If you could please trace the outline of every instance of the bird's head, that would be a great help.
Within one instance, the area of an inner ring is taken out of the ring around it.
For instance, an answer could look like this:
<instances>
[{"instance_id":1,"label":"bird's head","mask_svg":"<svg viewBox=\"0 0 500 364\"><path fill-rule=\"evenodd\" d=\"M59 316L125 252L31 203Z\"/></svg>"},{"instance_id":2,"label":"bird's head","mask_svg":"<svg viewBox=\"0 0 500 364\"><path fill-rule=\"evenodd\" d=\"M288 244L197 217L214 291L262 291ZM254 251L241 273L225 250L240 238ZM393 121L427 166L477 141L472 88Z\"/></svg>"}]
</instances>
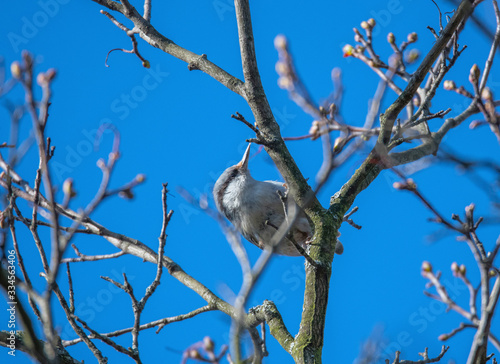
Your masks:
<instances>
[{"instance_id":1,"label":"bird's head","mask_svg":"<svg viewBox=\"0 0 500 364\"><path fill-rule=\"evenodd\" d=\"M243 189L246 182L251 179L250 173L248 169L248 165L250 153L250 148L251 144L249 144L245 152L241 161L235 165L228 168L224 171L215 183L213 193L216 204L220 212L224 212L223 203L224 195L229 191L233 193L238 190Z\"/></svg>"}]
</instances>

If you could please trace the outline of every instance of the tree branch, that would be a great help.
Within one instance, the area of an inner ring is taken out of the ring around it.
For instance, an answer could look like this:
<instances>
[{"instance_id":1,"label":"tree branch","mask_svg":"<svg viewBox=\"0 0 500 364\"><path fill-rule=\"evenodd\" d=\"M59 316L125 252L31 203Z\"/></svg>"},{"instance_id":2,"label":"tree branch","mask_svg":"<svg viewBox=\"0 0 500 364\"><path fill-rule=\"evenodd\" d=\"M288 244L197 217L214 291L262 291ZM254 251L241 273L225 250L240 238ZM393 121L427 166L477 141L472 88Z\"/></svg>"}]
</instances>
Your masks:
<instances>
[{"instance_id":1,"label":"tree branch","mask_svg":"<svg viewBox=\"0 0 500 364\"><path fill-rule=\"evenodd\" d=\"M434 45L428 53L409 81L408 85L396 100L385 112L381 117L381 132L378 139L378 144L385 145L389 142L395 120L403 108L410 102L421 83L422 83L428 72L444 48L445 48L460 24L466 20L472 11L471 0L462 0L460 5Z\"/></svg>"},{"instance_id":2,"label":"tree branch","mask_svg":"<svg viewBox=\"0 0 500 364\"><path fill-rule=\"evenodd\" d=\"M206 58L181 47L161 34L152 26L150 22L146 19L132 6L127 2L127 6L115 2L110 0L92 0L95 2L110 9L121 13L134 23L134 27L142 38L151 45L191 65L190 69L197 69L202 71L210 76L228 88L241 96L245 97L245 94L243 82L211 62Z\"/></svg>"},{"instance_id":3,"label":"tree branch","mask_svg":"<svg viewBox=\"0 0 500 364\"><path fill-rule=\"evenodd\" d=\"M330 211L340 218L347 212L357 195L369 185L378 175L382 169L392 166L411 162L435 152L440 141L447 131L474 113L476 106L471 104L459 117L447 119L439 131L432 134L436 143L424 143L408 151L397 153L392 153L387 161L385 145L389 142L395 120L399 113L412 98L434 62L445 47L461 23L466 20L471 10L470 0L462 0L461 4L439 38L412 77L409 83L400 95L381 117L381 130L377 143L369 155L350 179L330 200ZM446 131L440 131L446 127Z\"/></svg>"}]
</instances>

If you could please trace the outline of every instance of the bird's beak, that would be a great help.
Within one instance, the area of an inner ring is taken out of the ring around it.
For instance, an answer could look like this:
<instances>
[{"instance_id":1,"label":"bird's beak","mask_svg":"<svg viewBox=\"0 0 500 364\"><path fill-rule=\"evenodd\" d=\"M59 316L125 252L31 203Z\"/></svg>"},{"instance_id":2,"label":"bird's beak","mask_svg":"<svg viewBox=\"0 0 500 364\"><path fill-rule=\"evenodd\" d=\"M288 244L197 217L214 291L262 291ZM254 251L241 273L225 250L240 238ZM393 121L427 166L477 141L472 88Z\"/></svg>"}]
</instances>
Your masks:
<instances>
[{"instance_id":1,"label":"bird's beak","mask_svg":"<svg viewBox=\"0 0 500 364\"><path fill-rule=\"evenodd\" d=\"M242 159L237 165L237 167L244 169L242 170L247 170L248 166L249 158L250 154L250 150L251 144L249 144L246 150Z\"/></svg>"}]
</instances>

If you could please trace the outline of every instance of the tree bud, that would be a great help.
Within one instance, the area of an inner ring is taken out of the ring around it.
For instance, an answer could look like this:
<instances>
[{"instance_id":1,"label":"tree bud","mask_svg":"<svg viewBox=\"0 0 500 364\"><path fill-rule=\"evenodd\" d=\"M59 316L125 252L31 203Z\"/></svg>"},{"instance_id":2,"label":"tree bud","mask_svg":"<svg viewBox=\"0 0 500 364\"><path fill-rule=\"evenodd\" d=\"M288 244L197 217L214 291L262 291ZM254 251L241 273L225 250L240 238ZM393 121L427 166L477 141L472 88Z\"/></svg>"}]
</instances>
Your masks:
<instances>
[{"instance_id":1,"label":"tree bud","mask_svg":"<svg viewBox=\"0 0 500 364\"><path fill-rule=\"evenodd\" d=\"M13 77L17 79L20 79L22 74L22 70L19 62L15 61L13 62L12 63L10 69Z\"/></svg>"},{"instance_id":2,"label":"tree bud","mask_svg":"<svg viewBox=\"0 0 500 364\"><path fill-rule=\"evenodd\" d=\"M37 75L37 84L41 86L43 86L47 84L47 79L44 73L42 72Z\"/></svg>"},{"instance_id":3,"label":"tree bud","mask_svg":"<svg viewBox=\"0 0 500 364\"><path fill-rule=\"evenodd\" d=\"M335 151L339 151L343 146L344 138L340 137L337 137L334 142L333 150Z\"/></svg>"},{"instance_id":4,"label":"tree bud","mask_svg":"<svg viewBox=\"0 0 500 364\"><path fill-rule=\"evenodd\" d=\"M432 266L429 261L424 261L421 268L423 272L432 272Z\"/></svg>"},{"instance_id":5,"label":"tree bud","mask_svg":"<svg viewBox=\"0 0 500 364\"><path fill-rule=\"evenodd\" d=\"M490 88L486 87L485 87L481 93L481 97L486 101L493 101L493 95Z\"/></svg>"},{"instance_id":6,"label":"tree bud","mask_svg":"<svg viewBox=\"0 0 500 364\"><path fill-rule=\"evenodd\" d=\"M454 81L450 80L445 80L443 84L444 89L447 90L451 91L456 89L456 85Z\"/></svg>"},{"instance_id":7,"label":"tree bud","mask_svg":"<svg viewBox=\"0 0 500 364\"><path fill-rule=\"evenodd\" d=\"M335 103L331 103L329 107L329 111L331 115L334 115L337 111L337 107Z\"/></svg>"},{"instance_id":8,"label":"tree bud","mask_svg":"<svg viewBox=\"0 0 500 364\"><path fill-rule=\"evenodd\" d=\"M285 50L287 45L287 40L285 36L280 34L281 35L277 35L274 40L274 45L277 50Z\"/></svg>"},{"instance_id":9,"label":"tree bud","mask_svg":"<svg viewBox=\"0 0 500 364\"><path fill-rule=\"evenodd\" d=\"M412 49L407 53L406 57L406 61L411 64L412 63L414 63L420 56L420 52L416 49Z\"/></svg>"},{"instance_id":10,"label":"tree bud","mask_svg":"<svg viewBox=\"0 0 500 364\"><path fill-rule=\"evenodd\" d=\"M480 70L477 64L474 64L471 68L469 76L469 80L471 83L475 83L478 82L480 75Z\"/></svg>"},{"instance_id":11,"label":"tree bud","mask_svg":"<svg viewBox=\"0 0 500 364\"><path fill-rule=\"evenodd\" d=\"M110 152L108 156L110 160L117 160L120 156L120 152Z\"/></svg>"},{"instance_id":12,"label":"tree bud","mask_svg":"<svg viewBox=\"0 0 500 364\"><path fill-rule=\"evenodd\" d=\"M319 136L320 125L319 121L314 120L309 131L312 140L316 140Z\"/></svg>"},{"instance_id":13,"label":"tree bud","mask_svg":"<svg viewBox=\"0 0 500 364\"><path fill-rule=\"evenodd\" d=\"M401 190L402 189L404 189L405 185L403 183L399 182L394 182L393 184L393 188Z\"/></svg>"},{"instance_id":14,"label":"tree bud","mask_svg":"<svg viewBox=\"0 0 500 364\"><path fill-rule=\"evenodd\" d=\"M354 49L352 45L348 44L347 44L343 47L342 52L343 50L343 56L346 57L352 56Z\"/></svg>"},{"instance_id":15,"label":"tree bud","mask_svg":"<svg viewBox=\"0 0 500 364\"><path fill-rule=\"evenodd\" d=\"M275 66L275 68L276 72L280 75L283 75L289 73L288 67L286 63L282 62L277 62Z\"/></svg>"},{"instance_id":16,"label":"tree bud","mask_svg":"<svg viewBox=\"0 0 500 364\"><path fill-rule=\"evenodd\" d=\"M283 89L290 90L288 89L293 89L293 83L290 77L283 76L278 78L278 86Z\"/></svg>"},{"instance_id":17,"label":"tree bud","mask_svg":"<svg viewBox=\"0 0 500 364\"><path fill-rule=\"evenodd\" d=\"M416 32L411 32L413 33L408 34L407 39L408 42L412 43L417 41L418 40L418 36Z\"/></svg>"},{"instance_id":18,"label":"tree bud","mask_svg":"<svg viewBox=\"0 0 500 364\"><path fill-rule=\"evenodd\" d=\"M412 190L416 189L417 187L417 186L413 179L409 178L406 180L407 186L408 188Z\"/></svg>"},{"instance_id":19,"label":"tree bud","mask_svg":"<svg viewBox=\"0 0 500 364\"><path fill-rule=\"evenodd\" d=\"M73 180L72 178L68 178L64 181L63 186L63 190L64 194L69 196L71 197L75 197L76 195L76 193L73 188Z\"/></svg>"},{"instance_id":20,"label":"tree bud","mask_svg":"<svg viewBox=\"0 0 500 364\"><path fill-rule=\"evenodd\" d=\"M393 44L395 43L395 36L391 31L389 34L388 32L387 39L388 43Z\"/></svg>"},{"instance_id":21,"label":"tree bud","mask_svg":"<svg viewBox=\"0 0 500 364\"><path fill-rule=\"evenodd\" d=\"M473 212L475 208L475 205L476 204L472 203L471 204L465 207L465 212L467 215Z\"/></svg>"},{"instance_id":22,"label":"tree bud","mask_svg":"<svg viewBox=\"0 0 500 364\"><path fill-rule=\"evenodd\" d=\"M215 346L213 341L209 336L205 336L203 340L204 349L208 352L213 352Z\"/></svg>"},{"instance_id":23,"label":"tree bud","mask_svg":"<svg viewBox=\"0 0 500 364\"><path fill-rule=\"evenodd\" d=\"M105 168L106 164L104 160L105 159L100 158L96 163L97 167L101 169Z\"/></svg>"},{"instance_id":24,"label":"tree bud","mask_svg":"<svg viewBox=\"0 0 500 364\"><path fill-rule=\"evenodd\" d=\"M196 359L200 359L202 358L200 353L197 350L193 349L189 351L189 358Z\"/></svg>"},{"instance_id":25,"label":"tree bud","mask_svg":"<svg viewBox=\"0 0 500 364\"><path fill-rule=\"evenodd\" d=\"M459 270L461 274L461 275L465 276L466 274L466 266L463 264L461 264L459 268Z\"/></svg>"}]
</instances>

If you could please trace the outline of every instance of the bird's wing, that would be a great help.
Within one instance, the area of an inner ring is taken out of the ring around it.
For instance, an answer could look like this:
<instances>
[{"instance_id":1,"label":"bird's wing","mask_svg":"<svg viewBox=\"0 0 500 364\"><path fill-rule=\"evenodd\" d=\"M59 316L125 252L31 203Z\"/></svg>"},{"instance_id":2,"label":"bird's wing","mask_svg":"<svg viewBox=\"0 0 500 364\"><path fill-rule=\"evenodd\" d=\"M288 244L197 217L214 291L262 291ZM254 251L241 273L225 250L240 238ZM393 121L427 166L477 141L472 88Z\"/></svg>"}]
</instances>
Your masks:
<instances>
[{"instance_id":1,"label":"bird's wing","mask_svg":"<svg viewBox=\"0 0 500 364\"><path fill-rule=\"evenodd\" d=\"M307 235L310 235L311 229L309 222L303 212L301 212L296 220L294 227L299 231ZM277 192L278 190L284 194L286 193L286 188L282 182L272 181L265 181L266 184L268 184L269 188L274 188ZM283 204L279 196L276 191L276 199L269 201L269 204L273 204L274 209L280 208L283 209ZM289 199L289 203L292 202L296 206L295 202L291 199Z\"/></svg>"}]
</instances>

